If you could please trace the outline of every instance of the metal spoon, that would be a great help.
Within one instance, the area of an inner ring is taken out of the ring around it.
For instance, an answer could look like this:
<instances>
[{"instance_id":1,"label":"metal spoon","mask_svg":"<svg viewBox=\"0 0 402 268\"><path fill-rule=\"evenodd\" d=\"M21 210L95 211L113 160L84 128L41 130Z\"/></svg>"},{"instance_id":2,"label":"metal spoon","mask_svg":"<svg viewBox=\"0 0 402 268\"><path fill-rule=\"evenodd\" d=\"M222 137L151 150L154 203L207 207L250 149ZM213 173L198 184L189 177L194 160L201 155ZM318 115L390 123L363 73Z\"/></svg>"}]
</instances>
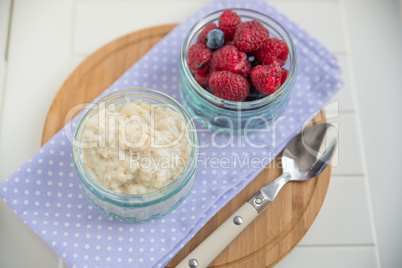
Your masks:
<instances>
[{"instance_id":1,"label":"metal spoon","mask_svg":"<svg viewBox=\"0 0 402 268\"><path fill-rule=\"evenodd\" d=\"M283 152L282 158L283 174L278 178L269 184L265 186L259 191L220 226L193 251L176 266L180 268L201 268L206 267L259 215L261 214L275 198L284 185L290 181L305 181L313 178L319 175L329 163L335 150L337 142L337 136L334 130L330 132L332 124L323 123L314 125L305 129L291 140Z\"/></svg>"}]
</instances>

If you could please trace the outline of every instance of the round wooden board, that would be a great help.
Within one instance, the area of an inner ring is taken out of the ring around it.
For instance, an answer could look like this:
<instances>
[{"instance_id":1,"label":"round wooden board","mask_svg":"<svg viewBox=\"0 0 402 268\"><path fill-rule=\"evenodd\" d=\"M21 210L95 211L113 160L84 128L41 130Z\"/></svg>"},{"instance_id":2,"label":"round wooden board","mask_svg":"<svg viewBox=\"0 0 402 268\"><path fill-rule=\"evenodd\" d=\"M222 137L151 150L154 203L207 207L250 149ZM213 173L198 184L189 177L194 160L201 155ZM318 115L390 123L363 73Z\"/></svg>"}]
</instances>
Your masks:
<instances>
[{"instance_id":1,"label":"round wooden board","mask_svg":"<svg viewBox=\"0 0 402 268\"><path fill-rule=\"evenodd\" d=\"M303 183L288 183L281 191L276 199L265 212L258 217L211 265L211 267L270 267L286 256L301 239L308 230L318 214L326 194L330 178L331 170L329 166L318 178ZM91 55L74 70L64 83L58 92L51 106L46 119L42 137L42 144L46 143L54 134L64 126L67 113L74 106L80 103L90 102L108 87L176 25L163 25L142 30L124 36L106 45ZM243 190L213 217L174 258L166 267L173 267L198 245L227 218L262 187L272 181L281 174L280 163L280 158L278 157ZM311 123L325 122L324 114L321 111Z\"/></svg>"}]
</instances>

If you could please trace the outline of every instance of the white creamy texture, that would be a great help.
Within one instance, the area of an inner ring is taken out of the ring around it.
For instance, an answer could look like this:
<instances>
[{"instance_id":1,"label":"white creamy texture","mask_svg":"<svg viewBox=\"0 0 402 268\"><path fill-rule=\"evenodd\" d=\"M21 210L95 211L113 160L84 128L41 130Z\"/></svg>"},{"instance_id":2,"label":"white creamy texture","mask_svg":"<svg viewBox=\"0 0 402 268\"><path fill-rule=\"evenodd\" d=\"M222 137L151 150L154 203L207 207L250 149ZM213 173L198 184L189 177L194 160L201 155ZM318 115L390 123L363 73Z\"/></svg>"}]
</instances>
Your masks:
<instances>
[{"instance_id":1,"label":"white creamy texture","mask_svg":"<svg viewBox=\"0 0 402 268\"><path fill-rule=\"evenodd\" d=\"M104 108L87 120L82 136L82 142L92 142L97 146L83 149L83 157L84 165L93 177L102 185L116 192L130 194L142 194L162 188L176 178L179 173L184 169L190 154L190 146L188 142L188 135L184 121L176 111L167 107L155 106L141 100L118 105L114 109Z\"/></svg>"}]
</instances>

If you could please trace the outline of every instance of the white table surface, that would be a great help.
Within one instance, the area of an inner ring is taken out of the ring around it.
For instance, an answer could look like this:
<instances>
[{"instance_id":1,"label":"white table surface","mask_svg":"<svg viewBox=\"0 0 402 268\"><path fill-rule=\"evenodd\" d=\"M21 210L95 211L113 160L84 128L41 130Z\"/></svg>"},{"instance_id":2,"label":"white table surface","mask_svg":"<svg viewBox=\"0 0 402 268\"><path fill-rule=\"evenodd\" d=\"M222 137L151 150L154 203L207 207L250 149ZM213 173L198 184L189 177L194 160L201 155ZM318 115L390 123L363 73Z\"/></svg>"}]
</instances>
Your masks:
<instances>
[{"instance_id":1,"label":"white table surface","mask_svg":"<svg viewBox=\"0 0 402 268\"><path fill-rule=\"evenodd\" d=\"M318 38L338 56L344 72L345 86L332 103L326 107L328 120L338 125L339 132L339 154L324 204L314 224L300 243L277 267L402 267L402 255L400 251L402 241L402 197L399 193L402 188L402 179L397 170L401 158L398 153L402 148L400 137L402 133L400 102L402 98L402 89L398 82L401 73L402 45L401 9L398 1L306 0L269 1L287 14ZM72 70L88 55L111 40L133 31L151 26L181 21L205 4L208 0L151 0L147 1L133 0L57 0L0 0L0 183L39 149L42 131L46 114L57 91ZM65 266L55 253L0 200L0 267L21 267L60 268Z\"/></svg>"}]
</instances>

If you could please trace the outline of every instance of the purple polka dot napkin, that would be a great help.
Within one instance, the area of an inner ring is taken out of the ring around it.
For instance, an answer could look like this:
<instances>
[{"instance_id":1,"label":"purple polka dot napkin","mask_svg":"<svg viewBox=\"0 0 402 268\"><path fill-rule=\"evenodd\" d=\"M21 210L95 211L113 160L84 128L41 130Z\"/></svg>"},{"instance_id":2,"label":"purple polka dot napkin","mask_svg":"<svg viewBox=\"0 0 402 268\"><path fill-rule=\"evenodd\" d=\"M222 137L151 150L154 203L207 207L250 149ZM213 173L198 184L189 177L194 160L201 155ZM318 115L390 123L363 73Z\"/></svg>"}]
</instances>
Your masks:
<instances>
[{"instance_id":1,"label":"purple polka dot napkin","mask_svg":"<svg viewBox=\"0 0 402 268\"><path fill-rule=\"evenodd\" d=\"M101 213L94 207L84 195L79 186L79 181L72 163L72 145L67 137L75 128L79 118L75 119L57 134L0 186L0 196L27 225L36 233L71 267L163 267L198 232L207 221L250 182L285 146L340 88L342 84L340 77L341 72L336 59L326 48L297 25L270 5L262 0L217 0L210 3L175 28L122 76L106 90L104 94L119 89L141 86L160 90L179 100L178 87L178 64L181 45L187 32L197 20L214 11L229 8L249 8L268 14L284 26L291 35L296 45L299 59L299 72L289 105L283 117L270 127L248 135L247 139L262 146L256 149L249 146L243 136L233 147L219 148L210 144L212 133L200 133L200 142L207 147L201 150L198 179L191 193L183 204L171 213L163 217L149 222L139 223L122 222ZM213 168L208 161L214 157L221 159L225 158L230 164L225 167ZM226 144L226 135L216 135L215 140L216 144Z\"/></svg>"}]
</instances>

